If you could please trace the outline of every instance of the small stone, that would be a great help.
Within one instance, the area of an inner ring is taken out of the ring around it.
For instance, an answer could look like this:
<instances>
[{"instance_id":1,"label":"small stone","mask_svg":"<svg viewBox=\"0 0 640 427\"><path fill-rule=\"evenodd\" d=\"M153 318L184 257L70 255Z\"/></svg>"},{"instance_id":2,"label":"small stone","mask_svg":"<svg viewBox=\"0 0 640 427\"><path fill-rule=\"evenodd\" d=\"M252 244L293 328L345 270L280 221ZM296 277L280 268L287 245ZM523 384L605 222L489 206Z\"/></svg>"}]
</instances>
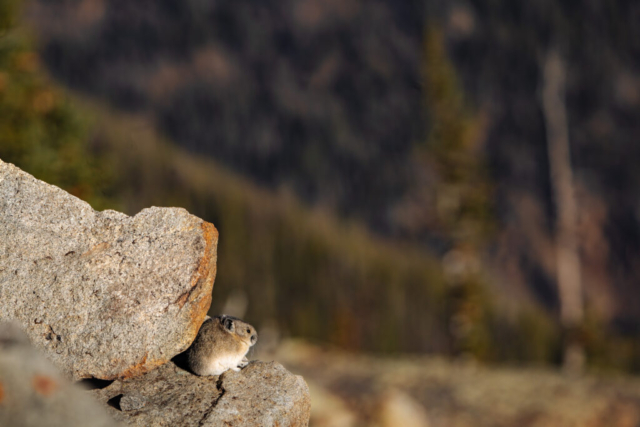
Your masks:
<instances>
[{"instance_id":1,"label":"small stone","mask_svg":"<svg viewBox=\"0 0 640 427\"><path fill-rule=\"evenodd\" d=\"M407 427L428 427L431 425L425 408L418 402L408 394L400 390L390 390L383 395L378 405L379 426L384 427L391 427L401 425Z\"/></svg>"}]
</instances>

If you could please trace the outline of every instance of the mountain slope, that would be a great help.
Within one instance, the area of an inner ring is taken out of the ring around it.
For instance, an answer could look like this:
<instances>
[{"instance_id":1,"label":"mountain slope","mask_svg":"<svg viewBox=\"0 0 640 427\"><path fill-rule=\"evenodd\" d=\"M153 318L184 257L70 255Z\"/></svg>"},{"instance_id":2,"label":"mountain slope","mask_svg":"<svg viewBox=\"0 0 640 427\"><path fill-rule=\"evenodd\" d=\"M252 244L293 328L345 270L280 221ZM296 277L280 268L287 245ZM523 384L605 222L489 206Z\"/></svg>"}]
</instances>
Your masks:
<instances>
[{"instance_id":1,"label":"mountain slope","mask_svg":"<svg viewBox=\"0 0 640 427\"><path fill-rule=\"evenodd\" d=\"M156 204L186 207L190 212L214 223L220 232L218 270L212 312L219 312L228 298L247 298L247 319L261 326L275 325L281 333L334 344L346 349L392 352L429 352L450 353L454 351L454 341L450 333L454 305L461 297L460 290L445 288L439 262L420 248L377 237L359 225L338 220L326 211L310 210L286 192L275 193L256 186L212 160L194 156L166 142L144 116L133 116L110 111L93 102L78 99L84 111L92 113L92 148L113 168L122 201L128 214L147 206ZM555 361L559 343L553 323L547 315L523 302L516 314L501 308L494 295L477 288L466 299L469 309L484 313L475 328L482 351L476 355L486 360Z\"/></svg>"}]
</instances>

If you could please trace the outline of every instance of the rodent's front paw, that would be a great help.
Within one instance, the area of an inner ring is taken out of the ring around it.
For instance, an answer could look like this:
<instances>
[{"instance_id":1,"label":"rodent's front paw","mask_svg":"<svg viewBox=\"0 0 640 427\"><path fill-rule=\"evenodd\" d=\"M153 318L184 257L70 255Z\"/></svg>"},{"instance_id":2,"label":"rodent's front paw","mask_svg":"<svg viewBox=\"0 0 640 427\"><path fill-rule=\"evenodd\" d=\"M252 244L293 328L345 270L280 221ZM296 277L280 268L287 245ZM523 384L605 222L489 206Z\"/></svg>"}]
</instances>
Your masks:
<instances>
[{"instance_id":1,"label":"rodent's front paw","mask_svg":"<svg viewBox=\"0 0 640 427\"><path fill-rule=\"evenodd\" d=\"M238 367L238 368L242 368L246 367L249 363L248 359L245 357L239 362Z\"/></svg>"}]
</instances>

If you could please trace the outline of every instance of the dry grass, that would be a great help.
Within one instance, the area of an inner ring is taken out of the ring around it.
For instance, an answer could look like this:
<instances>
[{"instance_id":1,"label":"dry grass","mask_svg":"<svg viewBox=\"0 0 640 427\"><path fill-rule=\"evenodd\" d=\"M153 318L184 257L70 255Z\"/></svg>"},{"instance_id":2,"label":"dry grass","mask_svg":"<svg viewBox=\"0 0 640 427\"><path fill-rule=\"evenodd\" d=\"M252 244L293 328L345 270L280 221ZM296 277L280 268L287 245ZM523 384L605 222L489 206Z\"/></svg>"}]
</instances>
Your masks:
<instances>
[{"instance_id":1,"label":"dry grass","mask_svg":"<svg viewBox=\"0 0 640 427\"><path fill-rule=\"evenodd\" d=\"M328 394L334 401L325 408L345 420L358 420L344 425L382 425L378 414L391 393L399 392L408 396L425 410L431 427L615 427L635 427L640 425L640 380L636 377L616 377L588 376L577 378L568 377L556 371L542 369L490 368L463 361L453 362L431 357L405 357L392 359L345 353L340 351L323 349L299 342L283 343L274 357L296 373L302 374L311 385L313 403L315 389L319 399L311 426L331 425L331 414L322 412Z\"/></svg>"}]
</instances>

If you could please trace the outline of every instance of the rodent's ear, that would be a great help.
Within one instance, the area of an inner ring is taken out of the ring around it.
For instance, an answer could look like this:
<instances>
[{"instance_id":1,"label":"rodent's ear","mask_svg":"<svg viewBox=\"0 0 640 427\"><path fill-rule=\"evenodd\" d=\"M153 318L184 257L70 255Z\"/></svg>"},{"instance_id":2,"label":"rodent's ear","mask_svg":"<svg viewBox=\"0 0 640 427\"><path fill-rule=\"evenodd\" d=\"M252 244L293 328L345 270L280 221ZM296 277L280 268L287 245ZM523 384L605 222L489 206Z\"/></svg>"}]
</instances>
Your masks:
<instances>
[{"instance_id":1,"label":"rodent's ear","mask_svg":"<svg viewBox=\"0 0 640 427\"><path fill-rule=\"evenodd\" d=\"M221 319L223 324L225 328L231 332L234 332L235 328L234 320L225 316Z\"/></svg>"}]
</instances>

